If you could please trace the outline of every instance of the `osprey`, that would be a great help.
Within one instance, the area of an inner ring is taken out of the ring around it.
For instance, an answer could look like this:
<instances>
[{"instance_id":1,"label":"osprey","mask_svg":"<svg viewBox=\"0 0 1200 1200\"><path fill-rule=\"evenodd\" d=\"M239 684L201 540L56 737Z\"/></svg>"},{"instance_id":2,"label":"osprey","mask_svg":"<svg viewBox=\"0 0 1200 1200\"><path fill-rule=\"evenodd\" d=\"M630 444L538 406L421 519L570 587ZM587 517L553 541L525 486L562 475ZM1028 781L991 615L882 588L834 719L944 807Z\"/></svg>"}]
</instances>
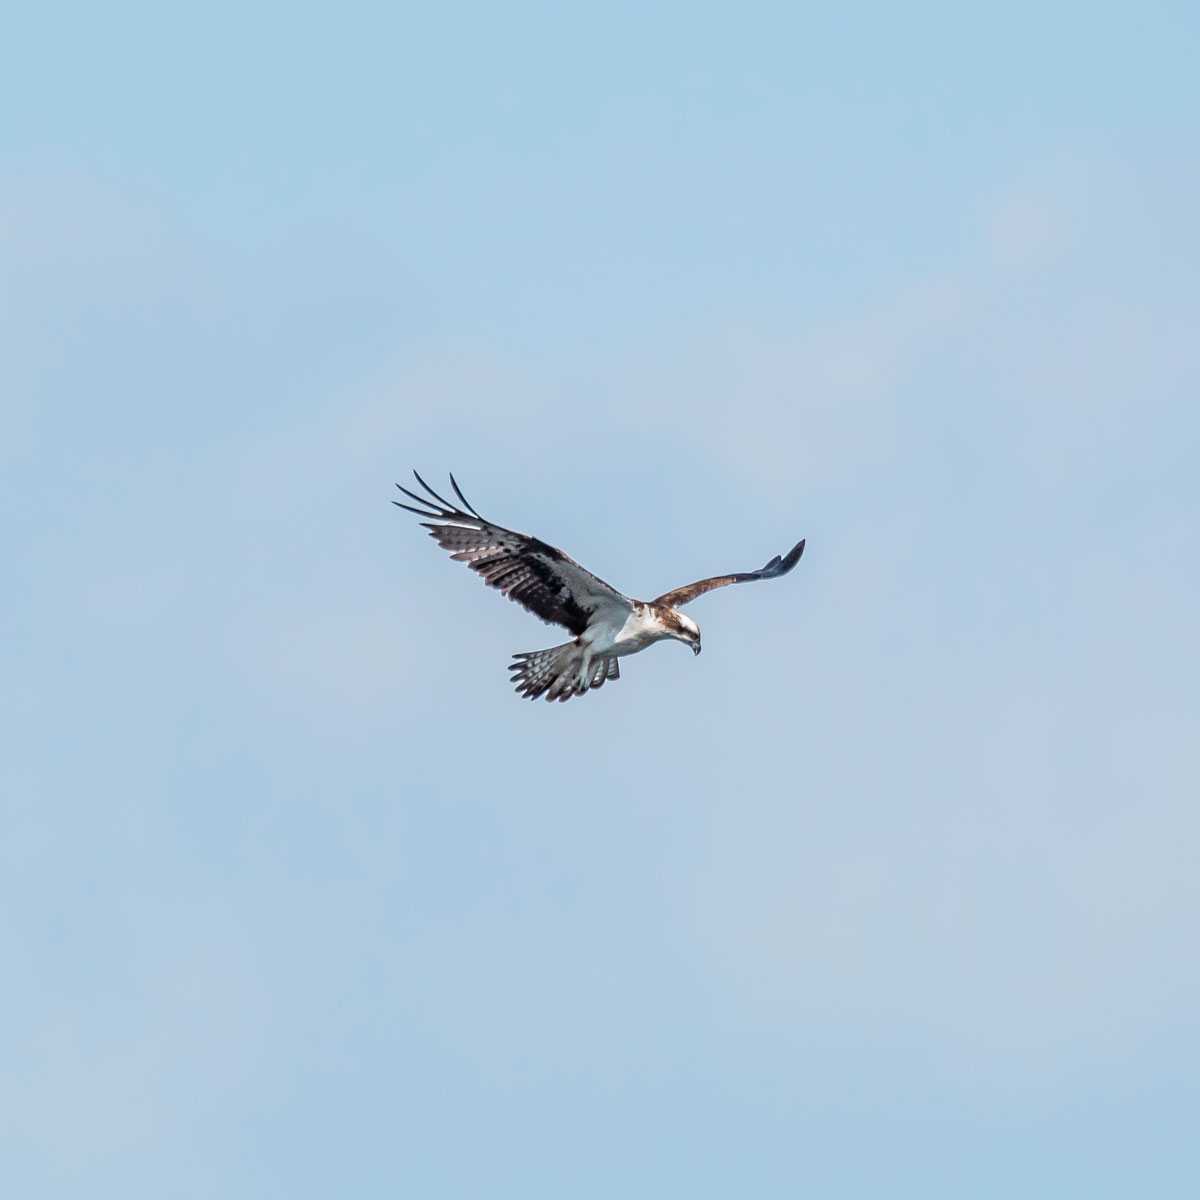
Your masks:
<instances>
[{"instance_id":1,"label":"osprey","mask_svg":"<svg viewBox=\"0 0 1200 1200\"><path fill-rule=\"evenodd\" d=\"M684 642L697 654L701 652L700 628L678 608L704 593L729 584L780 577L795 567L806 543L802 539L782 558L776 556L758 571L715 576L672 590L647 603L623 595L559 550L532 537L489 523L468 503L451 473L450 484L463 507L455 507L432 489L414 469L414 475L428 498L396 485L417 507L394 500L393 504L427 519L421 523L455 561L465 562L489 584L547 622L564 626L574 640L545 650L516 654L510 668L517 692L533 700L544 694L547 700L564 701L619 677L618 658L641 651L655 642L670 638Z\"/></svg>"}]
</instances>

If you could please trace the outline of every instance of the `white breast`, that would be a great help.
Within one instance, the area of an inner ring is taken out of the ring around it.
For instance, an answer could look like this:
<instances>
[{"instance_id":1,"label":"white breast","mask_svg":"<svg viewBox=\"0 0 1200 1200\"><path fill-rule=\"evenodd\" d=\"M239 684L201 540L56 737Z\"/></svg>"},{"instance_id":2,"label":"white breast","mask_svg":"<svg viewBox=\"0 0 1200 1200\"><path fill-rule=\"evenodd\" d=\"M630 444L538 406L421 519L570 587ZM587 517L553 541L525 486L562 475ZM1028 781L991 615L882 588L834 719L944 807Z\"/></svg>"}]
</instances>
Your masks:
<instances>
[{"instance_id":1,"label":"white breast","mask_svg":"<svg viewBox=\"0 0 1200 1200\"><path fill-rule=\"evenodd\" d=\"M665 636L666 631L650 609L635 609L628 614L620 625L606 623L599 623L589 629L590 637L585 636L595 652L614 652L618 655L628 655L643 649Z\"/></svg>"}]
</instances>

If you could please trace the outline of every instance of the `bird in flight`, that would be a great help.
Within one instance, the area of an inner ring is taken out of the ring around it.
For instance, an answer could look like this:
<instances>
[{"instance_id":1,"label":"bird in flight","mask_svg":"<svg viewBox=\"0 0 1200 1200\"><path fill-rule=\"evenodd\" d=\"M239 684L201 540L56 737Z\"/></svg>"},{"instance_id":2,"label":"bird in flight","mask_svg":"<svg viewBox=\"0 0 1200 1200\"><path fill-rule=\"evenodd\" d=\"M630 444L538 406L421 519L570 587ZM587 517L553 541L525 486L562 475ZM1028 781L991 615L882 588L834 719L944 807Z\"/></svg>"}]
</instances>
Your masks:
<instances>
[{"instance_id":1,"label":"bird in flight","mask_svg":"<svg viewBox=\"0 0 1200 1200\"><path fill-rule=\"evenodd\" d=\"M806 543L802 539L783 557L776 556L758 571L714 576L670 591L648 602L631 599L596 577L560 550L537 539L499 526L481 517L465 498L451 473L450 482L461 508L440 496L413 470L418 484L428 495L423 497L397 484L400 491L417 505L392 503L427 520L420 523L451 556L480 574L485 582L548 623L565 626L574 640L548 649L517 654L509 668L518 693L529 698L564 701L619 678L618 658L642 651L659 640L676 639L701 653L700 628L678 609L704 593L729 584L776 578L788 573L800 559Z\"/></svg>"}]
</instances>

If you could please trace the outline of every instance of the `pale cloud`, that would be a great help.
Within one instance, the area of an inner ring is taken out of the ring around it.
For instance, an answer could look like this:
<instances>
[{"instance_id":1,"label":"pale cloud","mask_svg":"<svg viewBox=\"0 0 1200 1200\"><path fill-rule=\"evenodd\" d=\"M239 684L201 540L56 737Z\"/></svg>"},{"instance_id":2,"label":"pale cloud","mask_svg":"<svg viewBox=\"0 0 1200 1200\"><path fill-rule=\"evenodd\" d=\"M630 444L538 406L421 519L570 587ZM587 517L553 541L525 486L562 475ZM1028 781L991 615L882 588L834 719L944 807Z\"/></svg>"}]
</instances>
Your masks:
<instances>
[{"instance_id":1,"label":"pale cloud","mask_svg":"<svg viewBox=\"0 0 1200 1200\"><path fill-rule=\"evenodd\" d=\"M694 939L730 998L789 1039L814 1025L838 1040L869 1036L920 1044L939 1069L978 1071L1014 1087L1092 1062L1118 1063L1164 1052L1163 1036L1200 1002L1200 975L1189 953L1199 892L1200 826L1183 801L1200 786L1200 762L1178 741L1187 722L1168 708L1133 726L1121 714L1090 714L1082 693L1047 706L1044 695L1033 693L983 705L969 722L948 722L936 744L923 743L924 763L886 754L854 790L798 767L798 786L771 805L755 804L751 826L721 820L688 888ZM1095 736L1115 751L1065 733L1079 715L1092 716ZM814 820L813 804L836 788L840 812ZM913 784L928 796L912 803Z\"/></svg>"},{"instance_id":2,"label":"pale cloud","mask_svg":"<svg viewBox=\"0 0 1200 1200\"><path fill-rule=\"evenodd\" d=\"M936 279L916 282L878 303L823 323L766 335L742 330L675 347L673 352L649 362L636 359L626 384L634 405L663 436L673 435L679 445L718 459L733 473L779 493L799 479L817 488L866 476L904 443L903 417L897 401L926 359L955 334L969 317L970 297L957 281Z\"/></svg>"}]
</instances>

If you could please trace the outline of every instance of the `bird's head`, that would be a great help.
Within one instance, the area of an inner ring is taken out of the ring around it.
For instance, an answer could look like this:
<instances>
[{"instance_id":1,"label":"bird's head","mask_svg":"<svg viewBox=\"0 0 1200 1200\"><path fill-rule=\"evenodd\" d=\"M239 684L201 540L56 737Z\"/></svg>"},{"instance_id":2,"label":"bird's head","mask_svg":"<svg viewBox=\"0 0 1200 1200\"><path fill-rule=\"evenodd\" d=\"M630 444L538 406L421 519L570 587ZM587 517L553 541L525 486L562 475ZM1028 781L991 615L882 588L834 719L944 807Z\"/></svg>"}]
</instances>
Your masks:
<instances>
[{"instance_id":1,"label":"bird's head","mask_svg":"<svg viewBox=\"0 0 1200 1200\"><path fill-rule=\"evenodd\" d=\"M699 628L690 618L674 609L673 614L674 620L671 635L691 647L694 655L701 654L701 636Z\"/></svg>"}]
</instances>

